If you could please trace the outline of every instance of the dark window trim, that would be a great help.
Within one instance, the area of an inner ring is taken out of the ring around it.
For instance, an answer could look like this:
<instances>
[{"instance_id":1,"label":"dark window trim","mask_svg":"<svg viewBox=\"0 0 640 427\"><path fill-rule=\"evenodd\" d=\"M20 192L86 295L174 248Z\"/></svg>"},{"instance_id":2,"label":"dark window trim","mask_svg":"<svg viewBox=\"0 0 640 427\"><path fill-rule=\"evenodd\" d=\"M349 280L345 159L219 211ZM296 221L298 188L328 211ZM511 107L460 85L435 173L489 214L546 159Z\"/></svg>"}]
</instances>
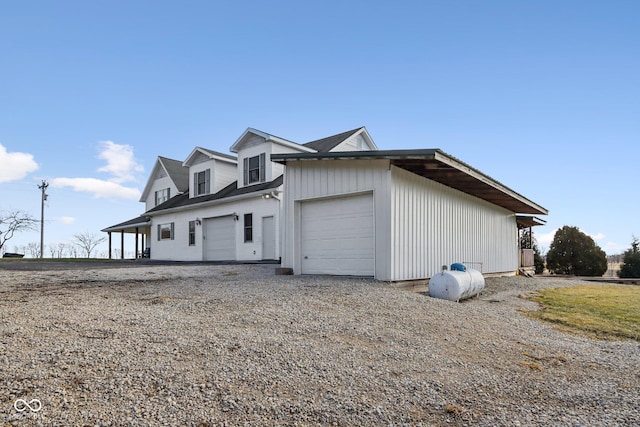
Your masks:
<instances>
[{"instance_id":1,"label":"dark window trim","mask_svg":"<svg viewBox=\"0 0 640 427\"><path fill-rule=\"evenodd\" d=\"M166 223L158 224L157 227L157 239L158 241L165 240L174 240L175 231L174 226L174 222L170 222L172 223ZM169 230L170 236L165 238L162 237L162 229L165 227L169 227Z\"/></svg>"},{"instance_id":2,"label":"dark window trim","mask_svg":"<svg viewBox=\"0 0 640 427\"><path fill-rule=\"evenodd\" d=\"M262 153L256 156L244 158L243 162L244 172L244 185L248 185L252 184L265 182L266 178L266 153ZM255 160L253 159L257 159L257 167L251 168L250 167L251 160ZM257 177L251 175L251 171L257 171Z\"/></svg>"},{"instance_id":3,"label":"dark window trim","mask_svg":"<svg viewBox=\"0 0 640 427\"><path fill-rule=\"evenodd\" d=\"M252 214L250 213L248 214L244 214L244 242L252 242L253 240L253 233L252 218Z\"/></svg>"},{"instance_id":4,"label":"dark window trim","mask_svg":"<svg viewBox=\"0 0 640 427\"><path fill-rule=\"evenodd\" d=\"M210 193L210 168L199 172L194 172L194 195L197 196L205 195ZM202 180L199 178L202 177Z\"/></svg>"},{"instance_id":5,"label":"dark window trim","mask_svg":"<svg viewBox=\"0 0 640 427\"><path fill-rule=\"evenodd\" d=\"M189 226L188 241L189 246L195 246L196 244L196 235L195 237L196 231L196 221L189 221L188 228Z\"/></svg>"}]
</instances>

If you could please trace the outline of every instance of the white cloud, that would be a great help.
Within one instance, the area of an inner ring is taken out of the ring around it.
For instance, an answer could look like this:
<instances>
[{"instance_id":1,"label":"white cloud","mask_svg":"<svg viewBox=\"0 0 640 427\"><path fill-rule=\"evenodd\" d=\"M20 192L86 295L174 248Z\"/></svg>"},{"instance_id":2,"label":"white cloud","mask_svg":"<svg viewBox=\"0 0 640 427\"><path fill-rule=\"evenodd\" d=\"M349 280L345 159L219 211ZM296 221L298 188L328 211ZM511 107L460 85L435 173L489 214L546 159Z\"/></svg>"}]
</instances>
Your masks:
<instances>
[{"instance_id":1,"label":"white cloud","mask_svg":"<svg viewBox=\"0 0 640 427\"><path fill-rule=\"evenodd\" d=\"M0 165L3 165L0 169L0 183L13 181L22 179L29 173L34 171L39 168L38 164L34 161L32 154L17 152L7 152L6 148L0 143Z\"/></svg>"},{"instance_id":2,"label":"white cloud","mask_svg":"<svg viewBox=\"0 0 640 427\"><path fill-rule=\"evenodd\" d=\"M133 147L127 145L117 144L111 141L103 141L99 143L101 150L98 157L107 161L107 165L99 168L98 172L106 172L114 176L109 180L119 184L125 182L136 181L136 174L144 171L143 166L136 161L134 156Z\"/></svg>"},{"instance_id":3,"label":"white cloud","mask_svg":"<svg viewBox=\"0 0 640 427\"><path fill-rule=\"evenodd\" d=\"M73 217L64 216L57 219L64 224L71 224L75 223L76 219L77 218Z\"/></svg>"},{"instance_id":4,"label":"white cloud","mask_svg":"<svg viewBox=\"0 0 640 427\"><path fill-rule=\"evenodd\" d=\"M556 232L557 232L557 228L547 233L541 234L535 233L535 228L533 234L536 241L540 249L541 248L549 248L551 243L552 242Z\"/></svg>"},{"instance_id":5,"label":"white cloud","mask_svg":"<svg viewBox=\"0 0 640 427\"><path fill-rule=\"evenodd\" d=\"M68 187L73 189L74 191L91 193L97 198L121 198L133 200L139 200L141 193L138 189L124 186L123 182L136 181L136 175L144 170L142 165L138 164L134 157L132 146L117 144L111 141L103 141L99 143L100 149L98 157L102 159L106 160L106 165L98 169L99 172L105 172L113 176L108 179L102 179L82 177L76 178L60 177L52 179L49 183L54 187ZM65 217L69 221L75 221L75 218ZM71 222L65 222L65 219L60 219L65 223Z\"/></svg>"},{"instance_id":6,"label":"white cloud","mask_svg":"<svg viewBox=\"0 0 640 427\"><path fill-rule=\"evenodd\" d=\"M54 187L70 187L75 191L93 193L96 198L105 198L112 197L129 199L134 200L138 200L141 195L140 191L137 189L123 186L115 182L108 181L91 178L66 178L62 177L51 180L51 185Z\"/></svg>"},{"instance_id":7,"label":"white cloud","mask_svg":"<svg viewBox=\"0 0 640 427\"><path fill-rule=\"evenodd\" d=\"M625 252L630 247L626 247L615 242L607 242L604 246L603 248L607 254L620 254Z\"/></svg>"},{"instance_id":8,"label":"white cloud","mask_svg":"<svg viewBox=\"0 0 640 427\"><path fill-rule=\"evenodd\" d=\"M602 233L598 233L594 234L586 233L588 235L595 241L599 241L603 240L606 236Z\"/></svg>"}]
</instances>

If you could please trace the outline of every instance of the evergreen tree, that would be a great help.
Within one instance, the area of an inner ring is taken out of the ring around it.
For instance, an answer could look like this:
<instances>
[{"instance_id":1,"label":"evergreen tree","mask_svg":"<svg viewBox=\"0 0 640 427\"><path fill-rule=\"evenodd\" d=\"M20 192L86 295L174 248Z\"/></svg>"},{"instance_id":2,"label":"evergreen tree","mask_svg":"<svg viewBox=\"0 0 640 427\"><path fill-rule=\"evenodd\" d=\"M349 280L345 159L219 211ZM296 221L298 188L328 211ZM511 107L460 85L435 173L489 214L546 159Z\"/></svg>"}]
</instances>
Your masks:
<instances>
[{"instance_id":1,"label":"evergreen tree","mask_svg":"<svg viewBox=\"0 0 640 427\"><path fill-rule=\"evenodd\" d=\"M564 226L555 233L553 241L547 254L547 268L552 272L558 274L562 274L584 276L602 276L606 271L608 266L606 254L601 248L597 246L592 238L580 231L577 227Z\"/></svg>"},{"instance_id":2,"label":"evergreen tree","mask_svg":"<svg viewBox=\"0 0 640 427\"><path fill-rule=\"evenodd\" d=\"M623 260L619 273L619 278L640 278L640 242L637 237L633 236L633 239L631 244L631 248L624 253Z\"/></svg>"}]
</instances>

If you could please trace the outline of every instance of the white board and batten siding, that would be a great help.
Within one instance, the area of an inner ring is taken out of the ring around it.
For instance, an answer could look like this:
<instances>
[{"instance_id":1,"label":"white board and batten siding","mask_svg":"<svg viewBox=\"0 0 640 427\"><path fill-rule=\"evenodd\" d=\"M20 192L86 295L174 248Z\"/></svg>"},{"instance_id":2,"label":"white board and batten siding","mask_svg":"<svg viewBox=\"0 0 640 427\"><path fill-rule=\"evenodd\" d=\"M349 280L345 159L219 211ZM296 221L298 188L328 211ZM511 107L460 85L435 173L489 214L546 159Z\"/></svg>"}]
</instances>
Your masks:
<instances>
[{"instance_id":1,"label":"white board and batten siding","mask_svg":"<svg viewBox=\"0 0 640 427\"><path fill-rule=\"evenodd\" d=\"M379 277L388 266L379 254L387 252L388 244L375 236L388 234L389 219L385 217L385 210L376 207L389 204L388 190L389 178L385 161L327 161L311 161L300 167L296 162L288 163L285 174L285 196L283 206L284 226L282 232L282 266L294 269L295 273L371 276ZM336 254L346 260L338 262ZM328 251L333 246L333 254Z\"/></svg>"},{"instance_id":2,"label":"white board and batten siding","mask_svg":"<svg viewBox=\"0 0 640 427\"><path fill-rule=\"evenodd\" d=\"M392 202L392 269L390 277L396 281L418 279L430 277L439 272L442 265L449 265L455 262L474 262L469 267L488 273L516 271L518 265L517 254L517 227L514 213L485 201L396 167L392 167L391 172L393 181Z\"/></svg>"},{"instance_id":3,"label":"white board and batten siding","mask_svg":"<svg viewBox=\"0 0 640 427\"><path fill-rule=\"evenodd\" d=\"M428 278L440 271L441 266L457 262L477 262L483 265L469 265L486 273L515 271L517 267L517 229L514 213L472 196L390 165L388 160L349 161L322 160L311 162L289 162L285 174L285 197L283 206L282 265L293 269L295 274L311 273L320 265L319 273L338 274L326 268L333 261L329 250L339 251L343 244L335 230L348 228L350 218L340 218L340 212L347 212L345 199L357 203L357 198L369 195L372 209L373 264L368 264L377 280L398 281ZM309 239L320 245L312 254L325 253L326 261L316 261L316 268L305 263L310 252ZM320 212L329 217L324 224L313 218L314 212ZM340 266L342 274L358 275L355 268ZM321 242L313 235L323 228L327 237ZM361 222L367 223L367 215L360 210Z\"/></svg>"}]
</instances>

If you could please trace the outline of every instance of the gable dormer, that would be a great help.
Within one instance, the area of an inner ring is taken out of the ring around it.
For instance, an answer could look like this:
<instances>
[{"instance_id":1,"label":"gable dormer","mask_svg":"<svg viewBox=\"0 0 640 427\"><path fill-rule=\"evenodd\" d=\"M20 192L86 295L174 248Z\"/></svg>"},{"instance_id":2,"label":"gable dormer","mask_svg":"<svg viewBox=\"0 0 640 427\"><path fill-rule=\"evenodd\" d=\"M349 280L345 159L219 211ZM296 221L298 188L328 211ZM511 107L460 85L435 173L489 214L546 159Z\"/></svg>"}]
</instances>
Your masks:
<instances>
[{"instance_id":1,"label":"gable dormer","mask_svg":"<svg viewBox=\"0 0 640 427\"><path fill-rule=\"evenodd\" d=\"M235 157L200 147L196 147L182 164L189 169L189 197L192 198L216 193L236 180L237 159Z\"/></svg>"},{"instance_id":2,"label":"gable dormer","mask_svg":"<svg viewBox=\"0 0 640 427\"><path fill-rule=\"evenodd\" d=\"M160 156L158 157L139 201L145 203L145 211L150 209L167 200L172 197L182 193L188 190L188 169L182 165L181 161L176 160Z\"/></svg>"},{"instance_id":3,"label":"gable dormer","mask_svg":"<svg viewBox=\"0 0 640 427\"><path fill-rule=\"evenodd\" d=\"M364 126L353 130L352 130L303 144L305 146L311 148L318 152L335 152L358 151L376 151L378 148Z\"/></svg>"},{"instance_id":4,"label":"gable dormer","mask_svg":"<svg viewBox=\"0 0 640 427\"><path fill-rule=\"evenodd\" d=\"M284 170L284 166L280 164L274 163L270 161L271 154L276 154L302 152L315 152L315 150L267 133L252 128L248 128L231 147L230 151L238 154L238 169L237 173L238 187L244 187L265 182L270 182L282 175Z\"/></svg>"}]
</instances>

